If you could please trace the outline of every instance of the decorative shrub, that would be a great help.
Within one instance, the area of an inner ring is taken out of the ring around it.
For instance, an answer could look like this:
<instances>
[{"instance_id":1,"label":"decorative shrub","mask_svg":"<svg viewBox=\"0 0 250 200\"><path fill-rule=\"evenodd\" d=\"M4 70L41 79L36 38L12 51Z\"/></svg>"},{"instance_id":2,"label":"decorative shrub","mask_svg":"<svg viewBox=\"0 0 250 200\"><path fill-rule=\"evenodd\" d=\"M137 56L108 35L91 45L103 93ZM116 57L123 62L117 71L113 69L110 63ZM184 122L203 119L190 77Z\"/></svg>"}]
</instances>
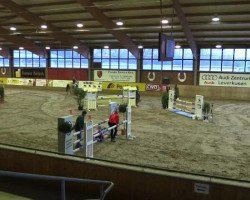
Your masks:
<instances>
[{"instance_id":1,"label":"decorative shrub","mask_svg":"<svg viewBox=\"0 0 250 200\"><path fill-rule=\"evenodd\" d=\"M210 104L208 102L204 102L203 107L202 109L204 113L209 113L210 111Z\"/></svg>"},{"instance_id":2,"label":"decorative shrub","mask_svg":"<svg viewBox=\"0 0 250 200\"><path fill-rule=\"evenodd\" d=\"M127 104L120 104L118 108L119 112L121 113L125 113L126 112Z\"/></svg>"},{"instance_id":3,"label":"decorative shrub","mask_svg":"<svg viewBox=\"0 0 250 200\"><path fill-rule=\"evenodd\" d=\"M4 97L5 95L4 88L1 84L0 87L0 102L4 102Z\"/></svg>"},{"instance_id":4,"label":"decorative shrub","mask_svg":"<svg viewBox=\"0 0 250 200\"><path fill-rule=\"evenodd\" d=\"M163 92L161 100L163 109L169 108L168 107L169 94L166 90L165 92Z\"/></svg>"},{"instance_id":5,"label":"decorative shrub","mask_svg":"<svg viewBox=\"0 0 250 200\"><path fill-rule=\"evenodd\" d=\"M76 97L76 98L78 105L78 110L83 110L83 102L82 102L86 95L86 92L81 88L75 87L74 90L74 94Z\"/></svg>"},{"instance_id":6,"label":"decorative shrub","mask_svg":"<svg viewBox=\"0 0 250 200\"><path fill-rule=\"evenodd\" d=\"M72 128L72 124L68 122L65 122L61 124L58 128L59 131L63 133L67 133L71 132Z\"/></svg>"}]
</instances>

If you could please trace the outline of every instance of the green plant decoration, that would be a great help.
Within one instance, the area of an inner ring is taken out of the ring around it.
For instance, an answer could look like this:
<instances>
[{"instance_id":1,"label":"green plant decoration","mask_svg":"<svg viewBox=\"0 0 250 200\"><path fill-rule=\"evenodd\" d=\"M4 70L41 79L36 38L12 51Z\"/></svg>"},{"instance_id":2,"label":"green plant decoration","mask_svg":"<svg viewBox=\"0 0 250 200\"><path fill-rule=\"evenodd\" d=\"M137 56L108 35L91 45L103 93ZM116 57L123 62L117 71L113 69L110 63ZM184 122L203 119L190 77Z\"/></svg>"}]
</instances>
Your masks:
<instances>
[{"instance_id":1,"label":"green plant decoration","mask_svg":"<svg viewBox=\"0 0 250 200\"><path fill-rule=\"evenodd\" d=\"M4 98L5 94L3 85L0 85L0 102L4 102Z\"/></svg>"},{"instance_id":2,"label":"green plant decoration","mask_svg":"<svg viewBox=\"0 0 250 200\"><path fill-rule=\"evenodd\" d=\"M161 100L163 109L169 108L168 107L169 94L166 90L165 92L163 92Z\"/></svg>"},{"instance_id":3,"label":"green plant decoration","mask_svg":"<svg viewBox=\"0 0 250 200\"><path fill-rule=\"evenodd\" d=\"M76 97L76 98L78 105L78 110L83 110L83 100L85 97L86 96L86 92L81 88L75 87L74 90L74 94Z\"/></svg>"},{"instance_id":4,"label":"green plant decoration","mask_svg":"<svg viewBox=\"0 0 250 200\"><path fill-rule=\"evenodd\" d=\"M204 113L209 113L210 111L210 104L208 102L204 102L203 107L202 109Z\"/></svg>"},{"instance_id":5,"label":"green plant decoration","mask_svg":"<svg viewBox=\"0 0 250 200\"><path fill-rule=\"evenodd\" d=\"M126 112L127 104L120 104L118 108L119 112L121 113L125 113Z\"/></svg>"}]
</instances>

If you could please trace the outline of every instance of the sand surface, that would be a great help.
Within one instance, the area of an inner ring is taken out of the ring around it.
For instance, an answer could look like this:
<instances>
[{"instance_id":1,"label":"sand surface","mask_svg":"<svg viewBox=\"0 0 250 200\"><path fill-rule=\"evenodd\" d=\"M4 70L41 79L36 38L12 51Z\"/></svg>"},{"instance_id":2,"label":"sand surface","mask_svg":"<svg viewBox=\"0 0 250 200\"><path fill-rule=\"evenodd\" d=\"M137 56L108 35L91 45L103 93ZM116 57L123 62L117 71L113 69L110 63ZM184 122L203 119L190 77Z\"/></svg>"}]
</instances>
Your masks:
<instances>
[{"instance_id":1,"label":"sand surface","mask_svg":"<svg viewBox=\"0 0 250 200\"><path fill-rule=\"evenodd\" d=\"M170 112L162 109L159 96L142 96L142 101L139 107L132 109L132 129L133 135L137 137L133 140L127 140L124 135L119 135L115 143L108 140L104 142L96 144L94 148L94 157L99 159L119 162L186 172L237 179L246 180L250 181L250 102L209 100L214 104L214 114L213 123L206 123L202 121L193 120ZM5 103L0 105L0 143L48 151L57 152L57 118L63 116L70 114L71 109L74 115L74 120L80 112L76 110L77 107L75 99L71 96L66 96L64 92L7 88L5 92L6 94ZM98 122L108 118L108 107L100 107L98 111L92 111L88 112L94 122ZM79 152L77 156L83 156L84 154ZM121 113L121 120L124 117Z\"/></svg>"}]
</instances>

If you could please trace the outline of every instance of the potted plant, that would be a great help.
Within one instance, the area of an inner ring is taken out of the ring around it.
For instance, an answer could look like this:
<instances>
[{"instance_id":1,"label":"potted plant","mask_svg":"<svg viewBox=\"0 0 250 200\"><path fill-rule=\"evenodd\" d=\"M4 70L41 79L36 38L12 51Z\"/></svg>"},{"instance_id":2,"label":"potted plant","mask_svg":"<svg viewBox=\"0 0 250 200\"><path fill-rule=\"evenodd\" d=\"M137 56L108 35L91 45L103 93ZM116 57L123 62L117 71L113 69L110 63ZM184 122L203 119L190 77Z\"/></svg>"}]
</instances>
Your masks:
<instances>
[{"instance_id":1,"label":"potted plant","mask_svg":"<svg viewBox=\"0 0 250 200\"><path fill-rule=\"evenodd\" d=\"M66 122L62 123L58 128L58 131L66 134L67 133L71 132L72 128L72 124L68 122Z\"/></svg>"},{"instance_id":2,"label":"potted plant","mask_svg":"<svg viewBox=\"0 0 250 200\"><path fill-rule=\"evenodd\" d=\"M85 97L86 96L86 92L81 88L75 87L74 90L74 94L76 97L76 98L78 105L78 110L83 110L83 100Z\"/></svg>"},{"instance_id":3,"label":"potted plant","mask_svg":"<svg viewBox=\"0 0 250 200\"><path fill-rule=\"evenodd\" d=\"M209 118L208 117L208 116L210 112L210 104L208 102L204 102L202 110L203 111L204 119L204 120Z\"/></svg>"},{"instance_id":4,"label":"potted plant","mask_svg":"<svg viewBox=\"0 0 250 200\"><path fill-rule=\"evenodd\" d=\"M0 85L0 103L3 103L4 101L4 95L5 97L4 89L3 85Z\"/></svg>"},{"instance_id":5,"label":"potted plant","mask_svg":"<svg viewBox=\"0 0 250 200\"><path fill-rule=\"evenodd\" d=\"M166 91L162 93L162 97L161 100L163 109L169 108L168 107L169 94L168 91Z\"/></svg>"}]
</instances>

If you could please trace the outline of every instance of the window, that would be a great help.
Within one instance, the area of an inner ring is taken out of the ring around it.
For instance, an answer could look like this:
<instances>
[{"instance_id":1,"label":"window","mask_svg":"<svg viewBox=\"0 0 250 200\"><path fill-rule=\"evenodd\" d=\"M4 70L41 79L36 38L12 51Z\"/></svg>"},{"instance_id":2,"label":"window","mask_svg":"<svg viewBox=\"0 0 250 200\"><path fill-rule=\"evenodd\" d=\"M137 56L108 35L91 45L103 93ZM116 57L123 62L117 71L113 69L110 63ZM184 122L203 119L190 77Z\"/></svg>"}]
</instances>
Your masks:
<instances>
[{"instance_id":1,"label":"window","mask_svg":"<svg viewBox=\"0 0 250 200\"><path fill-rule=\"evenodd\" d=\"M9 67L9 58L5 58L1 56L0 57L0 67Z\"/></svg>"},{"instance_id":2,"label":"window","mask_svg":"<svg viewBox=\"0 0 250 200\"><path fill-rule=\"evenodd\" d=\"M250 53L250 49L235 49L229 48L231 49L201 49L200 54L200 71L219 71L228 72L249 72Z\"/></svg>"},{"instance_id":3,"label":"window","mask_svg":"<svg viewBox=\"0 0 250 200\"><path fill-rule=\"evenodd\" d=\"M158 49L144 49L143 52L143 69L146 70L179 70L184 71L182 70L188 71L192 71L193 69L193 57L191 49L175 49L173 61L158 61Z\"/></svg>"},{"instance_id":4,"label":"window","mask_svg":"<svg viewBox=\"0 0 250 200\"><path fill-rule=\"evenodd\" d=\"M126 49L94 49L93 54L93 61L96 62L101 62L103 70L104 69L128 69L132 70L133 69L137 69L137 59Z\"/></svg>"},{"instance_id":5,"label":"window","mask_svg":"<svg viewBox=\"0 0 250 200\"><path fill-rule=\"evenodd\" d=\"M61 50L51 50L50 53L50 66L53 68L88 68L88 59L81 55L77 52L69 49L63 50L59 49Z\"/></svg>"},{"instance_id":6,"label":"window","mask_svg":"<svg viewBox=\"0 0 250 200\"><path fill-rule=\"evenodd\" d=\"M14 67L46 67L47 63L46 62L46 58L41 57L29 51L25 50L14 50L13 53L13 61Z\"/></svg>"}]
</instances>

